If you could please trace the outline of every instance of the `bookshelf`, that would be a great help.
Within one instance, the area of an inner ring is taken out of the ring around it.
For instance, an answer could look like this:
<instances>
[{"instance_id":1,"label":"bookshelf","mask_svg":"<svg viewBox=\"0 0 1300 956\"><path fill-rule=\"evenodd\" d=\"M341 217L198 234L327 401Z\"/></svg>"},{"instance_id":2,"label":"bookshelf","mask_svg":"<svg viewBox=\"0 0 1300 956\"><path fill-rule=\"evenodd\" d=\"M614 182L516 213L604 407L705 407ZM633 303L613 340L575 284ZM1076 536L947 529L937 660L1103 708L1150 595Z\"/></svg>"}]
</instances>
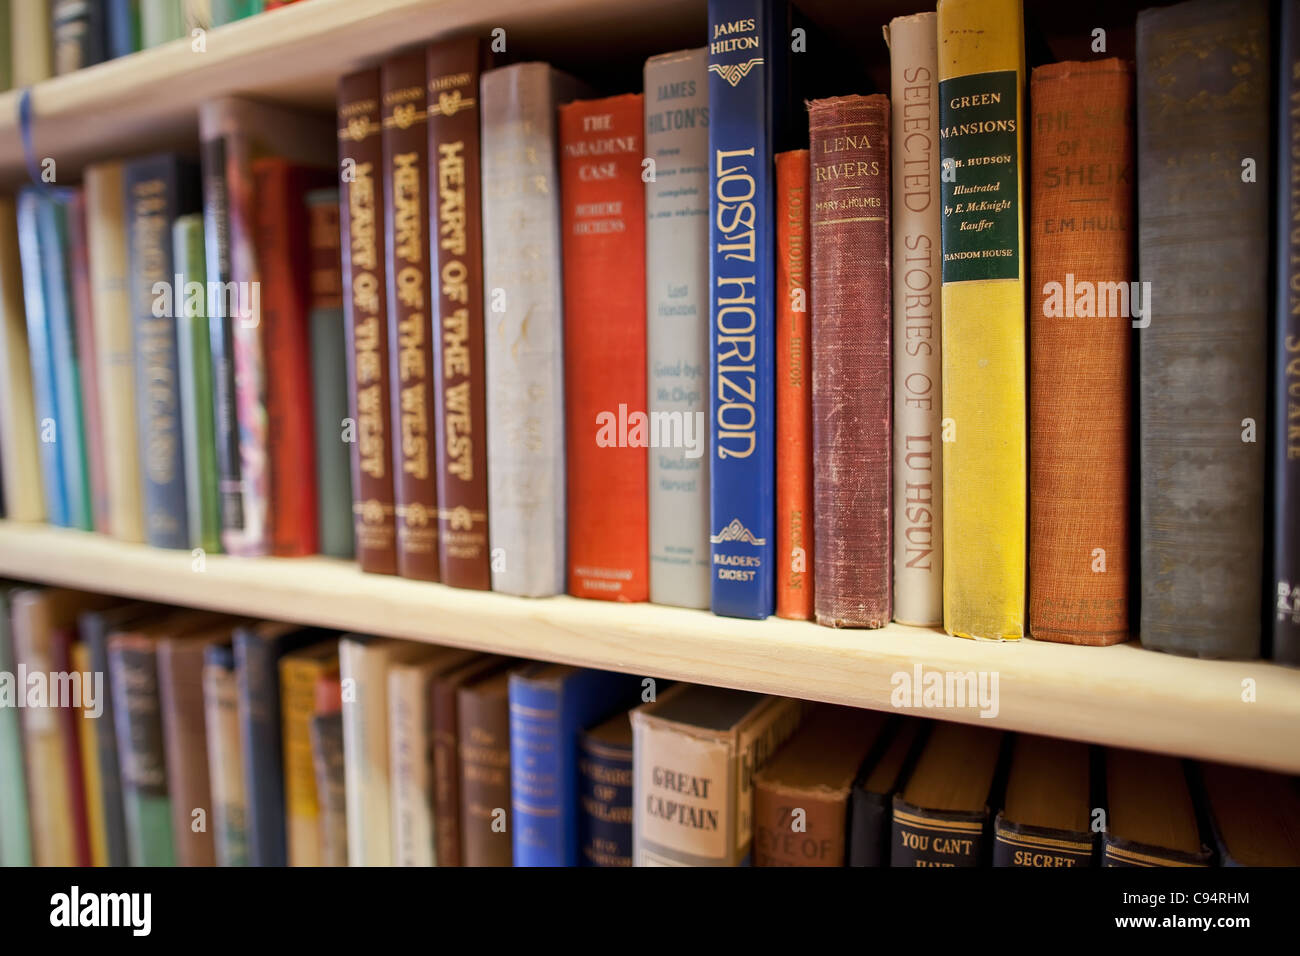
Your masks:
<instances>
[{"instance_id":1,"label":"bookshelf","mask_svg":"<svg viewBox=\"0 0 1300 956\"><path fill-rule=\"evenodd\" d=\"M1261 661L1199 661L1146 650L1134 643L1092 649L1031 641L1000 644L959 640L939 631L892 624L880 630L838 630L774 618L759 622L716 617L707 612L644 604L632 606L562 597L532 600L362 573L350 562L321 558L298 559L206 557L204 571L194 571L190 552L161 550L78 531L0 521L0 575L132 597L533 658L885 710L891 709L892 675L900 671L998 672L998 715L980 719L977 708L910 710L913 714L1290 772L1300 771L1300 671ZM1254 680L1255 702L1243 703L1243 680Z\"/></svg>"}]
</instances>

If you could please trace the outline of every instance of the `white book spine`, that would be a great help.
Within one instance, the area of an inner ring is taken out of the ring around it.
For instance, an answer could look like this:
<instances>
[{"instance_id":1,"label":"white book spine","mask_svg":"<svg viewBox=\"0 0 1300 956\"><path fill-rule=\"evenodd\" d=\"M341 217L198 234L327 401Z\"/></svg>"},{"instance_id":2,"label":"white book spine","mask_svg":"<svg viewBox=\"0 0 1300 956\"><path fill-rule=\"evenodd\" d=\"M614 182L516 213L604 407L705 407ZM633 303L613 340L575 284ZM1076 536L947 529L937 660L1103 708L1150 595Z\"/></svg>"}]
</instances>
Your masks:
<instances>
[{"instance_id":1,"label":"white book spine","mask_svg":"<svg viewBox=\"0 0 1300 956\"><path fill-rule=\"evenodd\" d=\"M707 50L701 48L649 58L644 70L646 154L654 163L654 178L646 183L646 259L648 390L650 415L681 415L684 447L651 448L649 466L650 601L699 609L710 606L708 435L707 429L709 320L708 119Z\"/></svg>"},{"instance_id":2,"label":"white book spine","mask_svg":"<svg viewBox=\"0 0 1300 956\"><path fill-rule=\"evenodd\" d=\"M555 155L557 103L569 98L572 81L542 63L525 63L485 72L481 78L484 280L489 479L489 533L493 590L523 596L546 596L564 592L566 579L566 544L562 280L558 178Z\"/></svg>"},{"instance_id":3,"label":"white book spine","mask_svg":"<svg viewBox=\"0 0 1300 956\"><path fill-rule=\"evenodd\" d=\"M388 642L378 641L366 642L344 639L340 641L340 671L343 705L344 765L348 854L348 864L358 866L392 866L389 784L388 710L386 697Z\"/></svg>"},{"instance_id":4,"label":"white book spine","mask_svg":"<svg viewBox=\"0 0 1300 956\"><path fill-rule=\"evenodd\" d=\"M886 30L891 52L893 208L894 398L894 618L901 623L938 627L943 621L943 567L941 457L941 227L937 29L936 13L895 18Z\"/></svg>"},{"instance_id":5,"label":"white book spine","mask_svg":"<svg viewBox=\"0 0 1300 956\"><path fill-rule=\"evenodd\" d=\"M429 763L431 744L428 734L430 715L428 711L429 685L427 668L400 666L389 669L388 690L393 864L397 866L432 866L436 864L434 846L434 821L431 802L432 782Z\"/></svg>"}]
</instances>

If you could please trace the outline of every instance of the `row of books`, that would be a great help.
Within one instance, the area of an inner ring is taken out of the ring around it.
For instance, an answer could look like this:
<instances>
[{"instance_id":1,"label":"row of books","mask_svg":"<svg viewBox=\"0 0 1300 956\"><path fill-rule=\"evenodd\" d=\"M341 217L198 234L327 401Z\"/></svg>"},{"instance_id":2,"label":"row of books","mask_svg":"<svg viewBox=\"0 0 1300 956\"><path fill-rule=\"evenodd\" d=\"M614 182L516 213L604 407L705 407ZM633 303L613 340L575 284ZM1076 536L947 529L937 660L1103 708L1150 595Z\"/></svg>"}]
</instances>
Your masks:
<instances>
[{"instance_id":1,"label":"row of books","mask_svg":"<svg viewBox=\"0 0 1300 956\"><path fill-rule=\"evenodd\" d=\"M284 6L297 0L0 0L0 90L25 87L37 82L184 37L196 42L196 52L201 52L207 41L194 31L204 31L262 11Z\"/></svg>"},{"instance_id":2,"label":"row of books","mask_svg":"<svg viewBox=\"0 0 1300 956\"><path fill-rule=\"evenodd\" d=\"M744 617L814 618L827 626L942 625L955 636L1111 644L1138 632L1146 646L1191 655L1300 661L1294 391L1288 284L1269 297L1269 90L1294 74L1270 64L1268 3L1193 1L1137 14L1137 70L1116 59L1038 66L1027 103L1020 0L954 0L889 25L893 96L822 96L821 57L787 41L796 10L767 0L712 0L707 47L650 58L641 93L594 99L591 88L541 62L497 66L479 36L440 41L341 79L337 124L238 98L201 107L207 269L215 464L221 546L235 555L312 553L309 417L300 407L313 376L278 239L254 171L269 156L312 166L338 146L348 388L342 436L351 456L355 552L362 569L517 595L656 601ZM183 460L175 342L153 337L156 278L138 265L119 277L133 302L94 293L95 322L134 323L139 437L113 447L139 450L144 539L165 547L195 547ZM138 244L151 196L130 200L118 229ZM36 459L33 426L2 455L11 472ZM105 482L109 513L135 491ZM1280 230L1274 251L1288 276L1290 233ZM1140 375L1132 376L1130 325L1137 325ZM1300 23L1287 2L1282 25L1289 39ZM179 179L164 214L182 216Z\"/></svg>"},{"instance_id":3,"label":"row of books","mask_svg":"<svg viewBox=\"0 0 1300 956\"><path fill-rule=\"evenodd\" d=\"M475 653L468 651L121 601L76 592L9 584L0 590L0 862L9 865L366 865L571 866L688 865L883 866L1300 865L1300 781L1277 774L1217 764L1186 765L1178 759L958 724Z\"/></svg>"}]
</instances>

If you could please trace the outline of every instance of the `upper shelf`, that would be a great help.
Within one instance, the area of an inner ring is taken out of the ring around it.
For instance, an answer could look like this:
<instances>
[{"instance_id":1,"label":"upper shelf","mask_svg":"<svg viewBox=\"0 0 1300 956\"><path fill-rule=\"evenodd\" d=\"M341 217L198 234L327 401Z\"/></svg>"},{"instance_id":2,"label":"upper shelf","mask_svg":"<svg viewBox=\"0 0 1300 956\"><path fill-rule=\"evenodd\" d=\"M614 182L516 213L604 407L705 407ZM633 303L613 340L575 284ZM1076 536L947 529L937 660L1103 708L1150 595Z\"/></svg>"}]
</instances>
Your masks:
<instances>
[{"instance_id":1,"label":"upper shelf","mask_svg":"<svg viewBox=\"0 0 1300 956\"><path fill-rule=\"evenodd\" d=\"M353 563L321 558L298 559L207 557L200 571L189 553L129 545L95 534L0 521L0 575L215 610L465 647L485 651L890 711L897 673L980 672L997 675L996 716L981 718L979 709L910 709L906 713L1300 773L1300 671L1258 661L1230 662L1187 659L1144 650L1134 643L1091 649L1029 641L999 644L961 640L933 630L894 625L878 630L839 630L777 619L747 621L649 604L625 605L569 598L525 599L361 573ZM1253 681L1253 702L1242 701L1245 680Z\"/></svg>"}]
</instances>

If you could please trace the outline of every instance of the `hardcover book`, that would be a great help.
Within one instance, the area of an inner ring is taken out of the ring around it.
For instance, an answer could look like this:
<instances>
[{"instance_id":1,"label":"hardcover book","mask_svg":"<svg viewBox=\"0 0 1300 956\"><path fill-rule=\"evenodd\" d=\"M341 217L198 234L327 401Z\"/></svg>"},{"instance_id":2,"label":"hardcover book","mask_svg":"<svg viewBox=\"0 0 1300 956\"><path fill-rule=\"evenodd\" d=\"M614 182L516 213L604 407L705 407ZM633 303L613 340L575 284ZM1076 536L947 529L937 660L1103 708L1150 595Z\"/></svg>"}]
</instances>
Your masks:
<instances>
[{"instance_id":1,"label":"hardcover book","mask_svg":"<svg viewBox=\"0 0 1300 956\"><path fill-rule=\"evenodd\" d=\"M777 219L776 352L776 425L778 440L776 450L777 538L776 615L786 619L811 620L814 615L816 529L814 519L812 362L814 343L812 335L810 258L813 238L809 230L810 188L808 150L792 150L775 155Z\"/></svg>"},{"instance_id":2,"label":"hardcover book","mask_svg":"<svg viewBox=\"0 0 1300 956\"><path fill-rule=\"evenodd\" d=\"M711 335L710 363L711 607L717 615L763 619L775 610L775 497L774 314L775 248L774 153L784 148L782 135L787 113L785 52L790 44L774 0L710 0L708 5L710 125L709 129L710 311Z\"/></svg>"},{"instance_id":3,"label":"hardcover book","mask_svg":"<svg viewBox=\"0 0 1300 956\"><path fill-rule=\"evenodd\" d=\"M1206 0L1140 11L1137 21L1138 256L1141 283L1159 312L1138 335L1141 576L1140 631L1143 646L1192 656L1250 658L1260 655L1267 397L1268 313L1269 131L1269 18L1266 0L1251 0L1226 6ZM1258 160L1252 176L1243 171L1243 157Z\"/></svg>"},{"instance_id":4,"label":"hardcover book","mask_svg":"<svg viewBox=\"0 0 1300 956\"><path fill-rule=\"evenodd\" d=\"M68 196L64 204L67 232L65 251L70 282L76 349L76 370L82 419L84 467L87 475L89 495L88 509L94 531L107 534L110 529L104 441L100 409L96 398L100 395L97 345L95 339L94 309L90 284L85 192L78 188Z\"/></svg>"},{"instance_id":5,"label":"hardcover book","mask_svg":"<svg viewBox=\"0 0 1300 956\"><path fill-rule=\"evenodd\" d=\"M180 38L186 35L181 0L140 0L141 48L146 49L161 45Z\"/></svg>"},{"instance_id":6,"label":"hardcover book","mask_svg":"<svg viewBox=\"0 0 1300 956\"><path fill-rule=\"evenodd\" d=\"M978 867L988 864L990 809L998 803L999 771L1003 761L1004 735L998 731L941 721L934 726L903 790L894 796L890 859L890 866L947 866Z\"/></svg>"},{"instance_id":7,"label":"hardcover book","mask_svg":"<svg viewBox=\"0 0 1300 956\"><path fill-rule=\"evenodd\" d=\"M99 755L93 735L82 730L77 735L77 758L80 762L82 793L82 801L85 808L89 854L89 865L99 867L108 865L108 836L104 807L100 800L102 781L99 763ZM69 664L72 672L93 675L86 643L78 641L69 647ZM96 720L95 711L102 703L86 695L83 682L83 695L75 716L85 720Z\"/></svg>"},{"instance_id":8,"label":"hardcover book","mask_svg":"<svg viewBox=\"0 0 1300 956\"><path fill-rule=\"evenodd\" d=\"M382 151L384 170L384 207L388 321L391 418L393 423L392 461L395 503L397 570L401 576L430 581L439 581L438 506L434 446L434 390L431 312L434 293L430 278L427 103L425 54L421 49L386 59L381 68Z\"/></svg>"},{"instance_id":9,"label":"hardcover book","mask_svg":"<svg viewBox=\"0 0 1300 956\"><path fill-rule=\"evenodd\" d=\"M62 75L101 62L106 58L105 44L106 38L104 16L105 12L102 0L50 0L49 6L52 25L54 75Z\"/></svg>"},{"instance_id":10,"label":"hardcover book","mask_svg":"<svg viewBox=\"0 0 1300 956\"><path fill-rule=\"evenodd\" d=\"M320 809L320 866L340 867L347 865L347 834L345 764L341 691L340 681L335 677L318 682L316 690L316 712L310 723L310 738L317 797Z\"/></svg>"},{"instance_id":11,"label":"hardcover book","mask_svg":"<svg viewBox=\"0 0 1300 956\"><path fill-rule=\"evenodd\" d=\"M512 845L513 841L511 743L509 696L510 671L501 669L480 680L461 686L458 691L459 742L458 747L462 782L460 832L463 865L474 867L504 867L513 865Z\"/></svg>"},{"instance_id":12,"label":"hardcover book","mask_svg":"<svg viewBox=\"0 0 1300 956\"><path fill-rule=\"evenodd\" d=\"M630 712L634 739L633 866L735 866L748 864L753 831L753 774L798 727L805 702L701 685L677 685Z\"/></svg>"},{"instance_id":13,"label":"hardcover book","mask_svg":"<svg viewBox=\"0 0 1300 956\"><path fill-rule=\"evenodd\" d=\"M200 213L191 213L175 219L172 224L173 261L180 284L173 292L173 309L176 320L178 368L189 545L209 553L219 553L221 532L215 451L215 436L212 401L212 368L207 316L203 221Z\"/></svg>"},{"instance_id":14,"label":"hardcover book","mask_svg":"<svg viewBox=\"0 0 1300 956\"><path fill-rule=\"evenodd\" d=\"M1089 747L1077 742L1020 734L1014 738L1003 804L994 821L993 866L1026 867L1092 867L1096 842L1091 828L1094 823L1091 807L1097 805L1091 780Z\"/></svg>"},{"instance_id":15,"label":"hardcover book","mask_svg":"<svg viewBox=\"0 0 1300 956\"><path fill-rule=\"evenodd\" d=\"M1035 68L1031 78L1033 117L1031 150L1032 222L1030 350L1030 629L1036 639L1090 645L1114 644L1128 638L1130 435L1130 313L1151 304L1132 301L1128 294L1133 276L1133 68L1124 60L1106 59L1082 63L1055 63Z\"/></svg>"},{"instance_id":16,"label":"hardcover book","mask_svg":"<svg viewBox=\"0 0 1300 956\"><path fill-rule=\"evenodd\" d=\"M220 866L247 866L250 858L247 823L248 816L242 734L239 713L238 672L232 645L222 644L206 647L202 678L209 777L212 794L211 821L216 862Z\"/></svg>"},{"instance_id":17,"label":"hardcover book","mask_svg":"<svg viewBox=\"0 0 1300 956\"><path fill-rule=\"evenodd\" d=\"M1198 766L1198 776L1212 833L1216 842L1220 866L1300 866L1300 831L1296 828L1300 815L1300 790L1294 778L1251 768L1205 763Z\"/></svg>"},{"instance_id":18,"label":"hardcover book","mask_svg":"<svg viewBox=\"0 0 1300 956\"><path fill-rule=\"evenodd\" d=\"M389 393L389 352L385 274L386 265L383 197L386 193L382 143L379 69L347 75L340 80L338 94L338 150L341 166L351 165L353 176L343 179L340 189L340 224L343 265L343 303L347 338L348 408L356 433L350 451L353 496L352 505L357 560L363 571L391 574L397 573Z\"/></svg>"},{"instance_id":19,"label":"hardcover book","mask_svg":"<svg viewBox=\"0 0 1300 956\"><path fill-rule=\"evenodd\" d=\"M510 745L513 859L515 866L576 866L580 862L578 739L581 731L636 703L640 681L633 676L553 664L533 664L509 675Z\"/></svg>"},{"instance_id":20,"label":"hardcover book","mask_svg":"<svg viewBox=\"0 0 1300 956\"><path fill-rule=\"evenodd\" d=\"M906 718L896 722L889 732L883 735L876 752L867 759L853 789L849 836L848 865L858 867L878 867L890 865L894 797L907 781L924 744L928 726L926 722L916 718Z\"/></svg>"},{"instance_id":21,"label":"hardcover book","mask_svg":"<svg viewBox=\"0 0 1300 956\"><path fill-rule=\"evenodd\" d=\"M585 866L610 867L631 867L633 851L632 827L633 811L633 740L629 714L623 711L599 725L580 734L578 742L578 822L579 864Z\"/></svg>"},{"instance_id":22,"label":"hardcover book","mask_svg":"<svg viewBox=\"0 0 1300 956\"><path fill-rule=\"evenodd\" d=\"M888 716L882 712L855 708L820 706L809 713L799 728L754 776L754 866L807 866L840 867L848 864L852 787L860 769L887 724Z\"/></svg>"},{"instance_id":23,"label":"hardcover book","mask_svg":"<svg viewBox=\"0 0 1300 956\"><path fill-rule=\"evenodd\" d=\"M19 90L52 76L52 26L47 2L10 2L10 38L12 57L12 85Z\"/></svg>"},{"instance_id":24,"label":"hardcover book","mask_svg":"<svg viewBox=\"0 0 1300 956\"><path fill-rule=\"evenodd\" d=\"M125 56L141 49L139 0L104 0L105 11L107 55L111 58ZM224 0L213 0L218 3Z\"/></svg>"},{"instance_id":25,"label":"hardcover book","mask_svg":"<svg viewBox=\"0 0 1300 956\"><path fill-rule=\"evenodd\" d=\"M1021 0L940 0L937 10L941 164L952 163L953 181L942 176L942 407L945 420L943 462L944 627L951 635L996 640L1020 639L1025 631L1027 455L1023 192L1024 44Z\"/></svg>"},{"instance_id":26,"label":"hardcover book","mask_svg":"<svg viewBox=\"0 0 1300 956\"><path fill-rule=\"evenodd\" d=\"M23 291L23 279L18 247L17 219L14 201L8 197L0 197L0 482L3 486L5 513L8 518L19 521L41 521L46 515L41 469L46 450L38 441L39 424L33 393L33 368L30 364Z\"/></svg>"},{"instance_id":27,"label":"hardcover book","mask_svg":"<svg viewBox=\"0 0 1300 956\"><path fill-rule=\"evenodd\" d=\"M648 599L648 444L659 445L665 437L654 420L646 421L645 194L641 179L644 115L642 94L626 94L605 99L576 101L558 109L564 307L568 592L579 597L633 602Z\"/></svg>"},{"instance_id":28,"label":"hardcover book","mask_svg":"<svg viewBox=\"0 0 1300 956\"><path fill-rule=\"evenodd\" d=\"M523 63L484 72L481 79L484 279L489 480L489 536L493 591L522 596L548 596L564 592L566 575L565 544L566 525L561 220L556 152L556 106L577 96L578 82L543 63Z\"/></svg>"},{"instance_id":29,"label":"hardcover book","mask_svg":"<svg viewBox=\"0 0 1300 956\"><path fill-rule=\"evenodd\" d=\"M815 100L809 103L811 186L812 395L816 584L814 603L817 623L830 626L882 627L892 619L892 383L889 101L883 94Z\"/></svg>"},{"instance_id":30,"label":"hardcover book","mask_svg":"<svg viewBox=\"0 0 1300 956\"><path fill-rule=\"evenodd\" d=\"M84 176L90 282L98 392L92 397L98 408L105 458L105 481L107 485L109 532L121 541L136 542L144 541L141 461L138 448L138 425L135 404L135 359L127 243L121 241L126 232L125 166L118 161L87 166Z\"/></svg>"},{"instance_id":31,"label":"hardcover book","mask_svg":"<svg viewBox=\"0 0 1300 956\"><path fill-rule=\"evenodd\" d=\"M482 217L479 86L484 60L482 45L475 36L432 44L427 51L427 98L432 264L437 292L431 294L433 310L434 455L438 512L439 571L443 582L453 586L484 590L490 589L484 337ZM435 204L432 194L435 182L438 195Z\"/></svg>"},{"instance_id":32,"label":"hardcover book","mask_svg":"<svg viewBox=\"0 0 1300 956\"><path fill-rule=\"evenodd\" d=\"M646 156L655 162L655 177L646 183L646 232L647 394L650 417L680 418L683 440L681 447L659 447L649 453L649 598L655 603L707 609L710 603L708 391L709 319L708 131L709 121L707 49L700 48L650 57L644 68Z\"/></svg>"},{"instance_id":33,"label":"hardcover book","mask_svg":"<svg viewBox=\"0 0 1300 956\"><path fill-rule=\"evenodd\" d=\"M279 661L281 737L286 825L287 863L291 866L321 866L321 844L322 812L311 743L311 724L316 715L317 687L321 681L338 677L338 640L328 639L319 643L284 655Z\"/></svg>"},{"instance_id":34,"label":"hardcover book","mask_svg":"<svg viewBox=\"0 0 1300 956\"><path fill-rule=\"evenodd\" d=\"M893 528L894 620L923 627L943 625L943 567L941 339L941 252L942 216L939 161L940 125L936 13L927 12L891 19L885 34L890 49L893 255Z\"/></svg>"},{"instance_id":35,"label":"hardcover book","mask_svg":"<svg viewBox=\"0 0 1300 956\"><path fill-rule=\"evenodd\" d=\"M26 770L23 751L23 734L19 708L3 706L0 710L0 867L33 866ZM21 592L19 587L0 581L0 672L16 673L17 666L12 619L13 597Z\"/></svg>"},{"instance_id":36,"label":"hardcover book","mask_svg":"<svg viewBox=\"0 0 1300 956\"><path fill-rule=\"evenodd\" d=\"M143 491L146 542L157 547L189 548L189 538L178 366L175 271L171 237L172 221L199 208L198 179L191 164L177 155L163 154L128 162L124 175L126 208L130 247L130 284L135 346L137 424ZM158 309L157 284L171 290L171 308Z\"/></svg>"},{"instance_id":37,"label":"hardcover book","mask_svg":"<svg viewBox=\"0 0 1300 956\"><path fill-rule=\"evenodd\" d=\"M219 26L262 12L264 0L211 0L211 13L213 26Z\"/></svg>"},{"instance_id":38,"label":"hardcover book","mask_svg":"<svg viewBox=\"0 0 1300 956\"><path fill-rule=\"evenodd\" d=\"M1300 232L1293 227L1300 218L1300 192L1294 184L1300 181L1300 154L1294 154L1292 144L1300 140L1300 113L1294 106L1300 99L1300 2L1284 0L1281 9L1277 104L1277 157L1276 290L1273 337L1275 379L1272 386L1273 474L1274 514L1272 527L1271 640L1273 660L1300 667Z\"/></svg>"},{"instance_id":39,"label":"hardcover book","mask_svg":"<svg viewBox=\"0 0 1300 956\"><path fill-rule=\"evenodd\" d=\"M1102 854L1102 866L1209 866L1212 861L1211 852L1202 839L1198 816L1182 761L1171 757L1109 748L1106 753L1107 823Z\"/></svg>"}]
</instances>

